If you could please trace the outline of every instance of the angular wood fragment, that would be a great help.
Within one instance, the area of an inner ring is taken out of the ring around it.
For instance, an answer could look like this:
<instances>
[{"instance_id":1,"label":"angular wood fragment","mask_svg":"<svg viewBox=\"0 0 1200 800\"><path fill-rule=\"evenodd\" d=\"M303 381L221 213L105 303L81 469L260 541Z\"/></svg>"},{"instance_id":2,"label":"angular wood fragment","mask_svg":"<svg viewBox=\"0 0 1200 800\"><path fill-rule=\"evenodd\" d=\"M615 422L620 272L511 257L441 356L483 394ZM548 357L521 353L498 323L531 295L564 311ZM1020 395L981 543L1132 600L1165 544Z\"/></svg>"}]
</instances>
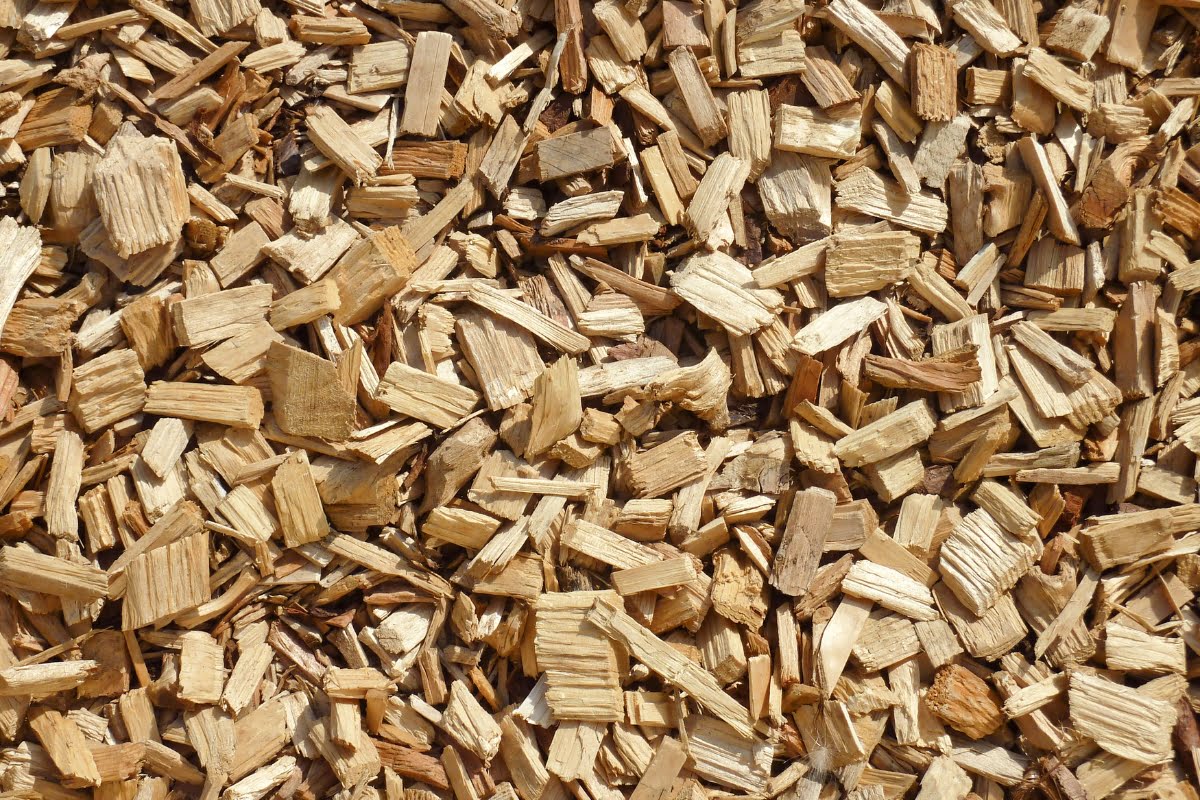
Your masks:
<instances>
[{"instance_id":1,"label":"angular wood fragment","mask_svg":"<svg viewBox=\"0 0 1200 800\"><path fill-rule=\"evenodd\" d=\"M748 335L757 331L769 323L772 317L771 309L777 302L778 295L770 290L763 290L756 288L750 271L727 255L719 252L692 255L671 278L671 284L676 293L731 332L740 335Z\"/></svg>"},{"instance_id":2,"label":"angular wood fragment","mask_svg":"<svg viewBox=\"0 0 1200 800\"><path fill-rule=\"evenodd\" d=\"M81 484L85 456L83 440L74 431L62 430L56 439L50 473L47 482L45 504L46 531L55 538L69 540L78 540L79 519L75 507Z\"/></svg>"},{"instance_id":3,"label":"angular wood fragment","mask_svg":"<svg viewBox=\"0 0 1200 800\"><path fill-rule=\"evenodd\" d=\"M546 593L537 599L535 646L539 663L547 677L546 701L558 720L613 721L623 718L623 704L619 681L616 651L610 643L592 641L600 633L586 618L593 603L604 594L615 597L612 593L579 592L562 594ZM588 640L591 648L586 658L581 660L580 640Z\"/></svg>"},{"instance_id":4,"label":"angular wood fragment","mask_svg":"<svg viewBox=\"0 0 1200 800\"><path fill-rule=\"evenodd\" d=\"M886 305L869 295L858 299L839 303L817 317L797 333L792 343L793 348L807 355L815 355L836 346L862 330L886 313Z\"/></svg>"},{"instance_id":5,"label":"angular wood fragment","mask_svg":"<svg viewBox=\"0 0 1200 800\"><path fill-rule=\"evenodd\" d=\"M697 774L709 780L731 788L749 792L760 791L765 788L769 774L769 745L740 736L733 727L704 716L689 718L687 728L687 738L693 766Z\"/></svg>"},{"instance_id":6,"label":"angular wood fragment","mask_svg":"<svg viewBox=\"0 0 1200 800\"><path fill-rule=\"evenodd\" d=\"M236 428L258 428L262 421L264 410L261 392L252 387L190 384L156 381L146 392L144 409L148 413L169 417L206 422L214 422Z\"/></svg>"},{"instance_id":7,"label":"angular wood fragment","mask_svg":"<svg viewBox=\"0 0 1200 800\"><path fill-rule=\"evenodd\" d=\"M709 166L694 193L683 218L684 224L696 239L703 242L708 241L726 213L731 201L740 193L749 174L750 164L727 153L720 156Z\"/></svg>"},{"instance_id":8,"label":"angular wood fragment","mask_svg":"<svg viewBox=\"0 0 1200 800\"><path fill-rule=\"evenodd\" d=\"M1046 38L1045 43L1048 48L1062 53L1080 61L1088 61L1099 49L1110 28L1110 20L1106 17L1082 7L1064 7L1061 12L1053 32Z\"/></svg>"},{"instance_id":9,"label":"angular wood fragment","mask_svg":"<svg viewBox=\"0 0 1200 800\"><path fill-rule=\"evenodd\" d=\"M1179 638L1154 635L1122 625L1110 619L1105 628L1105 656L1108 667L1138 673L1183 673L1186 660L1183 640Z\"/></svg>"},{"instance_id":10,"label":"angular wood fragment","mask_svg":"<svg viewBox=\"0 0 1200 800\"><path fill-rule=\"evenodd\" d=\"M819 658L815 672L816 683L826 697L832 696L834 689L848 664L848 660L869 619L873 604L872 598L861 598L847 594L840 602L820 634L819 646Z\"/></svg>"},{"instance_id":11,"label":"angular wood fragment","mask_svg":"<svg viewBox=\"0 0 1200 800\"><path fill-rule=\"evenodd\" d=\"M853 466L875 463L926 441L936 425L931 410L924 399L909 404L839 439L835 444L835 452L846 465Z\"/></svg>"},{"instance_id":12,"label":"angular wood fragment","mask_svg":"<svg viewBox=\"0 0 1200 800\"><path fill-rule=\"evenodd\" d=\"M825 271L827 288L831 296L844 297L863 295L904 279L919 256L919 238L907 232L883 232L850 238L835 237L825 254Z\"/></svg>"},{"instance_id":13,"label":"angular wood fragment","mask_svg":"<svg viewBox=\"0 0 1200 800\"><path fill-rule=\"evenodd\" d=\"M354 396L339 383L335 365L310 353L273 341L268 352L267 371L272 390L272 409L274 418L284 432L298 436L310 436L335 440L345 440L354 429L355 417Z\"/></svg>"},{"instance_id":14,"label":"angular wood fragment","mask_svg":"<svg viewBox=\"0 0 1200 800\"><path fill-rule=\"evenodd\" d=\"M550 207L542 220L539 231L544 236L551 236L561 233L574 227L596 221L605 221L616 215L625 196L624 191L614 190L568 198Z\"/></svg>"},{"instance_id":15,"label":"angular wood fragment","mask_svg":"<svg viewBox=\"0 0 1200 800\"><path fill-rule=\"evenodd\" d=\"M471 389L410 367L399 362L393 362L381 378L375 394L376 399L398 413L409 416L442 428L452 428L479 403L479 395Z\"/></svg>"},{"instance_id":16,"label":"angular wood fragment","mask_svg":"<svg viewBox=\"0 0 1200 800\"><path fill-rule=\"evenodd\" d=\"M922 119L934 121L950 121L957 113L957 61L951 50L934 45L918 44L913 47L910 63L910 87L913 99L913 110Z\"/></svg>"},{"instance_id":17,"label":"angular wood fragment","mask_svg":"<svg viewBox=\"0 0 1200 800\"><path fill-rule=\"evenodd\" d=\"M272 291L270 286L261 284L215 292L175 303L170 307L175 336L180 344L188 346L208 344L239 335L265 319L271 303Z\"/></svg>"},{"instance_id":18,"label":"angular wood fragment","mask_svg":"<svg viewBox=\"0 0 1200 800\"><path fill-rule=\"evenodd\" d=\"M455 681L450 688L450 697L440 721L441 726L462 745L486 762L490 761L499 751L501 733L500 728L470 692L462 681Z\"/></svg>"},{"instance_id":19,"label":"angular wood fragment","mask_svg":"<svg viewBox=\"0 0 1200 800\"><path fill-rule=\"evenodd\" d=\"M832 180L827 162L816 157L780 151L757 181L764 212L771 223L790 236L803 239L824 235L832 228L832 203L831 198Z\"/></svg>"},{"instance_id":20,"label":"angular wood fragment","mask_svg":"<svg viewBox=\"0 0 1200 800\"><path fill-rule=\"evenodd\" d=\"M770 578L771 584L785 594L795 596L805 592L815 576L824 547L836 500L832 493L823 489L815 488L796 493L788 517L788 522L775 557Z\"/></svg>"},{"instance_id":21,"label":"angular wood fragment","mask_svg":"<svg viewBox=\"0 0 1200 800\"><path fill-rule=\"evenodd\" d=\"M375 175L384 160L329 106L318 106L309 110L306 118L309 137L313 144L357 184L361 183L364 179Z\"/></svg>"},{"instance_id":22,"label":"angular wood fragment","mask_svg":"<svg viewBox=\"0 0 1200 800\"><path fill-rule=\"evenodd\" d=\"M95 567L40 553L26 548L6 547L0 550L0 585L7 590L24 590L52 595L73 600L88 601L108 594L107 579L103 571Z\"/></svg>"},{"instance_id":23,"label":"angular wood fragment","mask_svg":"<svg viewBox=\"0 0 1200 800\"><path fill-rule=\"evenodd\" d=\"M76 367L72 373L72 392L67 405L85 432L92 433L138 412L143 408L146 395L145 377L136 355L130 348L111 351Z\"/></svg>"},{"instance_id":24,"label":"angular wood fragment","mask_svg":"<svg viewBox=\"0 0 1200 800\"><path fill-rule=\"evenodd\" d=\"M611 133L606 128L597 128L541 140L536 147L538 175L541 180L552 180L589 172L612 165L615 161L614 146Z\"/></svg>"},{"instance_id":25,"label":"angular wood fragment","mask_svg":"<svg viewBox=\"0 0 1200 800\"><path fill-rule=\"evenodd\" d=\"M824 47L810 45L805 48L806 69L802 76L802 80L821 108L828 108L857 100L861 96L849 81Z\"/></svg>"},{"instance_id":26,"label":"angular wood fragment","mask_svg":"<svg viewBox=\"0 0 1200 800\"><path fill-rule=\"evenodd\" d=\"M908 196L899 185L864 167L836 183L837 206L890 221L920 233L934 234L945 230L948 220L948 209L942 201L925 192Z\"/></svg>"},{"instance_id":27,"label":"angular wood fragment","mask_svg":"<svg viewBox=\"0 0 1200 800\"><path fill-rule=\"evenodd\" d=\"M1093 85L1075 73L1041 48L1031 48L1024 69L1024 74L1064 104L1083 112L1091 111L1093 104Z\"/></svg>"},{"instance_id":28,"label":"angular wood fragment","mask_svg":"<svg viewBox=\"0 0 1200 800\"><path fill-rule=\"evenodd\" d=\"M398 227L392 226L364 239L350 249L335 266L330 275L337 286L341 304L334 315L335 321L345 326L361 322L374 313L404 286L416 268L415 255Z\"/></svg>"},{"instance_id":29,"label":"angular wood fragment","mask_svg":"<svg viewBox=\"0 0 1200 800\"><path fill-rule=\"evenodd\" d=\"M639 61L648 48L647 34L638 16L624 5L613 0L601 0L594 10L596 19L602 29L607 33L616 52L626 61Z\"/></svg>"},{"instance_id":30,"label":"angular wood fragment","mask_svg":"<svg viewBox=\"0 0 1200 800\"><path fill-rule=\"evenodd\" d=\"M397 88L407 83L411 56L411 47L404 41L379 41L354 48L351 59L347 79L347 90L351 95Z\"/></svg>"},{"instance_id":31,"label":"angular wood fragment","mask_svg":"<svg viewBox=\"0 0 1200 800\"><path fill-rule=\"evenodd\" d=\"M564 356L543 372L534 385L533 404L531 427L525 452L527 458L533 458L547 450L557 442L577 430L582 418L582 408L580 400L577 365L573 358Z\"/></svg>"},{"instance_id":32,"label":"angular wood fragment","mask_svg":"<svg viewBox=\"0 0 1200 800\"><path fill-rule=\"evenodd\" d=\"M972 785L970 776L949 756L944 755L933 758L920 782L921 788L917 795L918 800L933 800L937 798L947 798L947 800L962 800L968 796Z\"/></svg>"},{"instance_id":33,"label":"angular wood fragment","mask_svg":"<svg viewBox=\"0 0 1200 800\"><path fill-rule=\"evenodd\" d=\"M473 283L468 291L467 299L489 312L512 322L538 338L570 355L578 354L589 346L588 339L535 310L532 306L512 298L484 284Z\"/></svg>"},{"instance_id":34,"label":"angular wood fragment","mask_svg":"<svg viewBox=\"0 0 1200 800\"><path fill-rule=\"evenodd\" d=\"M679 742L670 738L664 738L658 745L645 771L630 795L631 800L665 800L671 785L686 763L688 754Z\"/></svg>"},{"instance_id":35,"label":"angular wood fragment","mask_svg":"<svg viewBox=\"0 0 1200 800\"><path fill-rule=\"evenodd\" d=\"M1038 552L1027 542L1003 530L993 517L983 509L977 509L964 517L941 548L939 566L943 579L961 601L977 615L982 615L992 606L1001 593L1011 588L1033 563Z\"/></svg>"},{"instance_id":36,"label":"angular wood fragment","mask_svg":"<svg viewBox=\"0 0 1200 800\"><path fill-rule=\"evenodd\" d=\"M676 558L616 571L613 574L613 585L619 594L624 596L674 587L689 583L696 579L697 574L692 560L684 555Z\"/></svg>"},{"instance_id":37,"label":"angular wood fragment","mask_svg":"<svg viewBox=\"0 0 1200 800\"><path fill-rule=\"evenodd\" d=\"M694 432L688 432L635 455L628 461L629 480L637 497L659 497L702 475L707 467L703 451Z\"/></svg>"},{"instance_id":38,"label":"angular wood fragment","mask_svg":"<svg viewBox=\"0 0 1200 800\"><path fill-rule=\"evenodd\" d=\"M909 54L908 45L871 10L857 0L835 0L823 10L830 22L871 56L892 79L903 86L907 85L906 67Z\"/></svg>"},{"instance_id":39,"label":"angular wood fragment","mask_svg":"<svg viewBox=\"0 0 1200 800\"><path fill-rule=\"evenodd\" d=\"M117 255L124 258L177 240L188 212L189 203L181 161L176 145L163 137L144 137L134 132L112 138L102 159L92 169L93 190L103 223Z\"/></svg>"},{"instance_id":40,"label":"angular wood fragment","mask_svg":"<svg viewBox=\"0 0 1200 800\"><path fill-rule=\"evenodd\" d=\"M202 531L171 541L139 554L124 566L126 590L122 603L122 630L131 630L166 620L182 612L192 610L211 599L208 569L208 532Z\"/></svg>"},{"instance_id":41,"label":"angular wood fragment","mask_svg":"<svg viewBox=\"0 0 1200 800\"><path fill-rule=\"evenodd\" d=\"M686 692L704 708L714 714L737 736L748 738L752 736L748 711L722 690L711 674L656 637L626 614L602 599L597 599L591 610L587 613L586 620L629 651L632 655L669 683Z\"/></svg>"},{"instance_id":42,"label":"angular wood fragment","mask_svg":"<svg viewBox=\"0 0 1200 800\"><path fill-rule=\"evenodd\" d=\"M511 176L524 149L527 138L522 133L519 125L513 117L507 116L501 124L479 168L489 190L497 197L501 197L506 193Z\"/></svg>"},{"instance_id":43,"label":"angular wood fragment","mask_svg":"<svg viewBox=\"0 0 1200 800\"><path fill-rule=\"evenodd\" d=\"M979 739L989 735L1003 724L1004 716L998 702L999 698L991 687L971 671L961 666L952 664L939 669L932 685L925 694L925 701L933 714L973 739Z\"/></svg>"},{"instance_id":44,"label":"angular wood fragment","mask_svg":"<svg viewBox=\"0 0 1200 800\"><path fill-rule=\"evenodd\" d=\"M726 100L729 111L729 150L735 156L750 163L749 178L753 180L758 177L770 162L772 142L771 133L771 113L767 93L763 91L742 91L729 93Z\"/></svg>"},{"instance_id":45,"label":"angular wood fragment","mask_svg":"<svg viewBox=\"0 0 1200 800\"><path fill-rule=\"evenodd\" d=\"M955 20L962 28L972 35L981 47L988 52L1000 56L1010 56L1021 47L1022 42L1011 30L1005 20L992 5L984 0L959 0L948 4Z\"/></svg>"},{"instance_id":46,"label":"angular wood fragment","mask_svg":"<svg viewBox=\"0 0 1200 800\"><path fill-rule=\"evenodd\" d=\"M860 561L852 565L843 583L842 590L848 595L874 601L887 608L915 620L937 620L937 613L932 607L933 597L925 586L893 569L865 561Z\"/></svg>"},{"instance_id":47,"label":"angular wood fragment","mask_svg":"<svg viewBox=\"0 0 1200 800\"><path fill-rule=\"evenodd\" d=\"M98 787L101 782L101 775L92 756L83 732L73 720L57 711L40 706L30 713L29 724L62 779L62 786L68 788Z\"/></svg>"},{"instance_id":48,"label":"angular wood fragment","mask_svg":"<svg viewBox=\"0 0 1200 800\"><path fill-rule=\"evenodd\" d=\"M1074 220L1063 197L1058 181L1051 169L1044 148L1033 137L1027 136L1020 140L1018 147L1023 160L1049 202L1048 220L1052 231L1059 239L1070 244L1080 245L1080 237Z\"/></svg>"},{"instance_id":49,"label":"angular wood fragment","mask_svg":"<svg viewBox=\"0 0 1200 800\"><path fill-rule=\"evenodd\" d=\"M1156 763L1168 757L1171 750L1170 733L1176 718L1175 708L1162 700L1146 696L1133 689L1116 684L1104 678L1080 672L1071 673L1068 695L1072 723L1082 732L1110 753L1142 764Z\"/></svg>"},{"instance_id":50,"label":"angular wood fragment","mask_svg":"<svg viewBox=\"0 0 1200 800\"><path fill-rule=\"evenodd\" d=\"M705 146L712 146L725 137L728 132L728 126L702 73L695 55L690 47L677 47L667 56L667 62L690 114L696 130Z\"/></svg>"},{"instance_id":51,"label":"angular wood fragment","mask_svg":"<svg viewBox=\"0 0 1200 800\"><path fill-rule=\"evenodd\" d=\"M777 110L774 122L774 145L777 149L828 158L847 158L853 155L861 135L861 115L855 106L826 112L822 110L782 104Z\"/></svg>"}]
</instances>

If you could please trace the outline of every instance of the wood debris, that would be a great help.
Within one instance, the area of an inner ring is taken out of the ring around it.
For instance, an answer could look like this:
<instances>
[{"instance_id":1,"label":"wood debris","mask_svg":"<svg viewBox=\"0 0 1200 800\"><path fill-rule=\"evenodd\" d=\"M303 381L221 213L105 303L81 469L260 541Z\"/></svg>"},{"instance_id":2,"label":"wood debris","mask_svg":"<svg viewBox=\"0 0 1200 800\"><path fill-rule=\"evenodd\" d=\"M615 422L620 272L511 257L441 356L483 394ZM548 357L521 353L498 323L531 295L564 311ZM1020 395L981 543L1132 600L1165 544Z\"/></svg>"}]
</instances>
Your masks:
<instances>
[{"instance_id":1,"label":"wood debris","mask_svg":"<svg viewBox=\"0 0 1200 800\"><path fill-rule=\"evenodd\" d=\"M936 800L1197 798L1200 550L1200 10L1196 0L1034 3L1023 0L554 0L226 0L95 2L0 2L0 795L6 798L453 800Z\"/></svg>"}]
</instances>

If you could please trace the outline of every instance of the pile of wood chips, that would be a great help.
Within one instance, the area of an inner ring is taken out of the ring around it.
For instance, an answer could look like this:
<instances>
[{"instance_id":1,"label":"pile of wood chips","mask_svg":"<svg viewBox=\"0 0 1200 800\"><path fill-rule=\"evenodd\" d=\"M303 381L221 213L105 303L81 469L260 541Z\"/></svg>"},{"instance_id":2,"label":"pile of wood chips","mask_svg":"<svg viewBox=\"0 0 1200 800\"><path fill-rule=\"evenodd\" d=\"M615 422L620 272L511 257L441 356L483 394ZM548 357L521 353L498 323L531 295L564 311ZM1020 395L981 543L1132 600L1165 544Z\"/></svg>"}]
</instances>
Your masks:
<instances>
[{"instance_id":1,"label":"pile of wood chips","mask_svg":"<svg viewBox=\"0 0 1200 800\"><path fill-rule=\"evenodd\" d=\"M1198 798L1200 662L1200 472L1200 198L1200 4L1195 0L818 0L599 0L190 0L0 0L0 352L0 799L560 800Z\"/></svg>"}]
</instances>

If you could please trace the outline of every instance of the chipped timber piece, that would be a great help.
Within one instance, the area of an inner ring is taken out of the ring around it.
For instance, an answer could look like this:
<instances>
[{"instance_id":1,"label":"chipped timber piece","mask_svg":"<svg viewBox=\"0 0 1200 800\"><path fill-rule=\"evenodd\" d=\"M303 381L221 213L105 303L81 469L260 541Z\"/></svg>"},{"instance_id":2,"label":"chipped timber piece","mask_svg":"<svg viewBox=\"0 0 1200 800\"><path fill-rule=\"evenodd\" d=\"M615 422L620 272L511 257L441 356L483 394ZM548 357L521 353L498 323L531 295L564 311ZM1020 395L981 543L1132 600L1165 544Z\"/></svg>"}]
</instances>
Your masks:
<instances>
[{"instance_id":1,"label":"chipped timber piece","mask_svg":"<svg viewBox=\"0 0 1200 800\"><path fill-rule=\"evenodd\" d=\"M889 221L921 233L934 234L945 230L948 220L948 207L934 195L924 192L909 196L898 184L863 166L835 184L837 206Z\"/></svg>"},{"instance_id":2,"label":"chipped timber piece","mask_svg":"<svg viewBox=\"0 0 1200 800\"><path fill-rule=\"evenodd\" d=\"M825 254L825 271L827 288L830 295L836 297L849 297L863 295L904 279L920 255L919 237L900 230L843 238L837 236Z\"/></svg>"},{"instance_id":3,"label":"chipped timber piece","mask_svg":"<svg viewBox=\"0 0 1200 800\"><path fill-rule=\"evenodd\" d=\"M667 57L667 62L702 142L705 146L710 147L724 138L728 133L728 127L722 112L719 108L692 49L688 47L676 47Z\"/></svg>"},{"instance_id":4,"label":"chipped timber piece","mask_svg":"<svg viewBox=\"0 0 1200 800\"><path fill-rule=\"evenodd\" d=\"M147 389L144 373L134 352L130 348L111 351L74 368L72 375L73 390L67 405L85 432L92 433L141 411L144 405Z\"/></svg>"},{"instance_id":5,"label":"chipped timber piece","mask_svg":"<svg viewBox=\"0 0 1200 800\"><path fill-rule=\"evenodd\" d=\"M1175 709L1163 700L1145 695L1131 688L1122 686L1098 676L1076 672L1071 674L1068 692L1071 719L1081 732L1095 740L1103 749L1115 755L1143 764L1157 763L1168 757L1171 749L1170 736L1176 717Z\"/></svg>"},{"instance_id":6,"label":"chipped timber piece","mask_svg":"<svg viewBox=\"0 0 1200 800\"><path fill-rule=\"evenodd\" d=\"M688 719L687 738L693 768L698 774L716 783L745 792L764 791L769 775L770 747L767 743L750 740L738 735L733 728L709 717L693 717Z\"/></svg>"},{"instance_id":7,"label":"chipped timber piece","mask_svg":"<svg viewBox=\"0 0 1200 800\"><path fill-rule=\"evenodd\" d=\"M380 379L375 398L392 410L405 416L409 416L442 428L453 427L479 403L479 395L469 388L413 368L399 362L393 362Z\"/></svg>"},{"instance_id":8,"label":"chipped timber piece","mask_svg":"<svg viewBox=\"0 0 1200 800\"><path fill-rule=\"evenodd\" d=\"M546 702L557 719L602 722L623 719L624 703L618 678L618 664L616 651L610 643L597 641L600 631L586 617L596 601L605 598L615 602L616 596L611 592L573 592L564 594L546 593L539 596L536 605L536 626L534 642L538 660L546 676Z\"/></svg>"},{"instance_id":9,"label":"chipped timber piece","mask_svg":"<svg viewBox=\"0 0 1200 800\"><path fill-rule=\"evenodd\" d=\"M537 144L536 152L539 178L544 181L572 176L610 166L615 162L613 137L607 128L597 128L552 138L544 139Z\"/></svg>"},{"instance_id":10,"label":"chipped timber piece","mask_svg":"<svg viewBox=\"0 0 1200 800\"><path fill-rule=\"evenodd\" d=\"M956 22L972 35L981 47L988 52L1000 56L1010 56L1022 46L1021 40L1012 32L1004 18L987 0L957 0L947 4Z\"/></svg>"},{"instance_id":11,"label":"chipped timber piece","mask_svg":"<svg viewBox=\"0 0 1200 800\"><path fill-rule=\"evenodd\" d=\"M931 121L950 121L957 113L957 62L953 52L938 45L918 44L913 47L910 64L911 75L910 86L913 99L913 110L920 118Z\"/></svg>"},{"instance_id":12,"label":"chipped timber piece","mask_svg":"<svg viewBox=\"0 0 1200 800\"><path fill-rule=\"evenodd\" d=\"M739 195L749 174L750 164L725 152L707 167L703 178L698 185L684 214L684 223L695 239L707 243L724 216L733 198Z\"/></svg>"},{"instance_id":13,"label":"chipped timber piece","mask_svg":"<svg viewBox=\"0 0 1200 800\"><path fill-rule=\"evenodd\" d=\"M925 694L925 701L934 715L971 738L978 739L988 736L1003 724L1004 718L995 691L983 680L966 668L952 663L939 670L933 684Z\"/></svg>"},{"instance_id":14,"label":"chipped timber piece","mask_svg":"<svg viewBox=\"0 0 1200 800\"><path fill-rule=\"evenodd\" d=\"M953 590L960 601L978 615L982 614L1030 568L1037 554L1037 550L1017 536L1005 531L989 513L981 508L963 517L941 548L939 560L939 569L946 584Z\"/></svg>"},{"instance_id":15,"label":"chipped timber piece","mask_svg":"<svg viewBox=\"0 0 1200 800\"><path fill-rule=\"evenodd\" d=\"M41 260L41 238L36 227L20 225L14 217L7 216L0 220L0 250L3 254L3 270L0 279L0 328L6 323L25 283L31 276Z\"/></svg>"},{"instance_id":16,"label":"chipped timber piece","mask_svg":"<svg viewBox=\"0 0 1200 800\"><path fill-rule=\"evenodd\" d=\"M772 308L778 301L778 294L770 290L758 289L749 270L722 252L692 255L671 278L671 284L675 292L701 311L724 326L732 333L745 336L757 332L773 319Z\"/></svg>"},{"instance_id":17,"label":"chipped timber piece","mask_svg":"<svg viewBox=\"0 0 1200 800\"><path fill-rule=\"evenodd\" d=\"M891 568L860 560L853 565L843 582L842 590L848 595L874 601L884 607L915 620L931 621L938 618L932 606L933 598L927 587Z\"/></svg>"},{"instance_id":18,"label":"chipped timber piece","mask_svg":"<svg viewBox=\"0 0 1200 800\"><path fill-rule=\"evenodd\" d=\"M1049 208L1048 219L1052 231L1056 237L1069 244L1079 245L1081 240L1074 220L1061 191L1058 181L1049 164L1044 147L1033 136L1026 136L1019 141L1018 148L1027 168L1033 176L1048 201Z\"/></svg>"},{"instance_id":19,"label":"chipped timber piece","mask_svg":"<svg viewBox=\"0 0 1200 800\"><path fill-rule=\"evenodd\" d=\"M221 385L205 385L158 381L152 384L146 392L144 409L147 413L168 417L222 424L230 427L254 429L260 426L264 413L262 396L258 390L252 387Z\"/></svg>"},{"instance_id":20,"label":"chipped timber piece","mask_svg":"<svg viewBox=\"0 0 1200 800\"><path fill-rule=\"evenodd\" d=\"M631 484L637 497L659 497L702 475L706 469L706 461L696 435L690 431L651 448L633 455L626 466Z\"/></svg>"},{"instance_id":21,"label":"chipped timber piece","mask_svg":"<svg viewBox=\"0 0 1200 800\"><path fill-rule=\"evenodd\" d=\"M317 148L332 161L357 184L376 173L382 163L382 159L334 110L327 106L320 106L309 110L307 117L309 138Z\"/></svg>"},{"instance_id":22,"label":"chipped timber piece","mask_svg":"<svg viewBox=\"0 0 1200 800\"><path fill-rule=\"evenodd\" d=\"M283 538L287 547L296 547L320 540L329 533L330 528L312 472L308 459L303 450L286 458L277 468L271 483Z\"/></svg>"},{"instance_id":23,"label":"chipped timber piece","mask_svg":"<svg viewBox=\"0 0 1200 800\"><path fill-rule=\"evenodd\" d=\"M122 602L122 630L132 630L168 619L182 612L193 610L212 597L208 577L207 553L209 536L205 530L161 545L138 555L124 567L125 593Z\"/></svg>"},{"instance_id":24,"label":"chipped timber piece","mask_svg":"<svg viewBox=\"0 0 1200 800\"><path fill-rule=\"evenodd\" d=\"M805 327L798 332L792 342L792 347L806 355L816 355L837 346L865 328L886 313L886 305L871 296L865 296L855 300L847 301L836 305L817 317Z\"/></svg>"},{"instance_id":25,"label":"chipped timber piece","mask_svg":"<svg viewBox=\"0 0 1200 800\"><path fill-rule=\"evenodd\" d=\"M0 584L8 589L22 589L77 600L89 600L104 596L108 591L106 578L100 570L90 565L85 566L60 558L17 547L6 547L0 550Z\"/></svg>"},{"instance_id":26,"label":"chipped timber piece","mask_svg":"<svg viewBox=\"0 0 1200 800\"><path fill-rule=\"evenodd\" d=\"M832 518L836 499L831 492L817 487L796 493L788 517L788 522L776 555L770 578L772 584L785 594L795 596L806 591L816 574Z\"/></svg>"},{"instance_id":27,"label":"chipped timber piece","mask_svg":"<svg viewBox=\"0 0 1200 800\"><path fill-rule=\"evenodd\" d=\"M968 797L972 785L971 776L949 756L939 755L932 760L920 781L920 789L917 795L918 800L935 800L935 798L944 798L958 800Z\"/></svg>"},{"instance_id":28,"label":"chipped timber piece","mask_svg":"<svg viewBox=\"0 0 1200 800\"><path fill-rule=\"evenodd\" d=\"M931 410L926 401L922 400L907 405L839 439L834 446L835 453L847 466L857 466L876 463L926 441L933 431L936 424Z\"/></svg>"},{"instance_id":29,"label":"chipped timber piece","mask_svg":"<svg viewBox=\"0 0 1200 800\"><path fill-rule=\"evenodd\" d=\"M297 436L309 436L339 441L349 437L355 426L355 398L339 382L337 368L333 363L305 351L277 342L272 342L267 355L267 372L271 383L273 416L283 432Z\"/></svg>"},{"instance_id":30,"label":"chipped timber piece","mask_svg":"<svg viewBox=\"0 0 1200 800\"><path fill-rule=\"evenodd\" d=\"M774 124L774 147L781 150L828 158L847 158L853 155L861 135L861 115L856 106L827 112L821 110L782 104L776 113Z\"/></svg>"},{"instance_id":31,"label":"chipped timber piece","mask_svg":"<svg viewBox=\"0 0 1200 800\"><path fill-rule=\"evenodd\" d=\"M771 112L767 93L762 91L742 91L730 93L726 100L729 111L729 149L733 155L750 163L749 179L755 180L771 161Z\"/></svg>"},{"instance_id":32,"label":"chipped timber piece","mask_svg":"<svg viewBox=\"0 0 1200 800\"><path fill-rule=\"evenodd\" d=\"M857 0L835 0L824 9L824 13L834 26L868 53L891 78L903 87L907 85L907 62L909 55L909 46L869 8Z\"/></svg>"},{"instance_id":33,"label":"chipped timber piece","mask_svg":"<svg viewBox=\"0 0 1200 800\"><path fill-rule=\"evenodd\" d=\"M134 131L120 133L110 141L102 159L92 168L93 191L103 224L116 254L124 259L157 246L173 243L178 239L187 216L189 204L185 178L176 144L163 137L144 137Z\"/></svg>"},{"instance_id":34,"label":"chipped timber piece","mask_svg":"<svg viewBox=\"0 0 1200 800\"><path fill-rule=\"evenodd\" d=\"M491 313L508 320L545 342L569 354L575 354L587 348L590 342L587 338L539 312L526 303L516 300L484 284L473 283L468 291L466 299Z\"/></svg>"},{"instance_id":35,"label":"chipped timber piece","mask_svg":"<svg viewBox=\"0 0 1200 800\"><path fill-rule=\"evenodd\" d=\"M401 134L429 137L435 136L441 116L442 88L444 84L450 56L452 37L446 33L431 31L423 31L418 35L410 57L405 96L404 112L399 124Z\"/></svg>"},{"instance_id":36,"label":"chipped timber piece","mask_svg":"<svg viewBox=\"0 0 1200 800\"><path fill-rule=\"evenodd\" d=\"M170 306L171 318L176 339L181 345L192 346L209 344L230 338L246 332L265 319L271 304L272 292L270 286L260 284L219 291L180 301Z\"/></svg>"},{"instance_id":37,"label":"chipped timber piece","mask_svg":"<svg viewBox=\"0 0 1200 800\"><path fill-rule=\"evenodd\" d=\"M337 288L340 304L334 315L334 320L340 325L351 325L359 323L371 316L391 297L397 294L406 284L417 267L415 254L398 227L392 226L363 239L351 246L329 274Z\"/></svg>"},{"instance_id":38,"label":"chipped timber piece","mask_svg":"<svg viewBox=\"0 0 1200 800\"><path fill-rule=\"evenodd\" d=\"M549 207L542 220L539 231L544 236L553 236L580 225L612 219L618 212L625 195L623 191L614 190L568 198Z\"/></svg>"},{"instance_id":39,"label":"chipped timber piece","mask_svg":"<svg viewBox=\"0 0 1200 800\"><path fill-rule=\"evenodd\" d=\"M669 683L686 692L706 709L717 716L733 732L743 738L753 737L748 711L721 689L713 675L660 640L626 614L601 598L596 600L591 610L587 613L586 620L629 651L628 652Z\"/></svg>"}]
</instances>

